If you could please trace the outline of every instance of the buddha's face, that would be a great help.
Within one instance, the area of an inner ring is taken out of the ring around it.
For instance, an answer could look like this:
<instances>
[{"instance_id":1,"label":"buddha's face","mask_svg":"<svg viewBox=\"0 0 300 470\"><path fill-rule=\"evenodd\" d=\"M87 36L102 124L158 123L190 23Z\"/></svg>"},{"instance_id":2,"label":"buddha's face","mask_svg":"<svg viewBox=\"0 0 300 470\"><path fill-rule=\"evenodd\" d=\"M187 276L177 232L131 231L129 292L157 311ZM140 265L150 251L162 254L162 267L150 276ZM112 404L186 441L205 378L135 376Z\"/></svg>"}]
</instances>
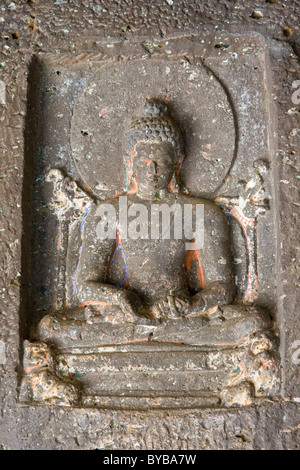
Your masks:
<instances>
[{"instance_id":1,"label":"buddha's face","mask_svg":"<svg viewBox=\"0 0 300 470\"><path fill-rule=\"evenodd\" d=\"M141 144L137 147L135 156L134 157L136 165L135 166L135 173L138 189L138 194L142 197L152 197L160 190L168 188L169 183L174 173L174 151L171 145L167 143L162 144Z\"/></svg>"}]
</instances>

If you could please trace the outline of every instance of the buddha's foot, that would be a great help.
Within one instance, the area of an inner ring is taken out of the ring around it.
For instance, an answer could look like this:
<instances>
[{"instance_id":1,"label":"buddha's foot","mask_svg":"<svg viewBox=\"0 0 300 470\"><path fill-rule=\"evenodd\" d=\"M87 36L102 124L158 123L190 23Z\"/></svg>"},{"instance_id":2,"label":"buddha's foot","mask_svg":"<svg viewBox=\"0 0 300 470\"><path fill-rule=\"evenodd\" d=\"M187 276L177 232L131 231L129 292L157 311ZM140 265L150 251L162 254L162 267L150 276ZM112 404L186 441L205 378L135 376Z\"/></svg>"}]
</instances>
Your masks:
<instances>
[{"instance_id":1,"label":"buddha's foot","mask_svg":"<svg viewBox=\"0 0 300 470\"><path fill-rule=\"evenodd\" d=\"M255 307L229 305L209 310L200 315L183 317L177 319L155 320L150 320L130 315L126 316L115 307L116 311L104 315L94 311L89 307L77 307L47 315L42 319L37 328L35 339L42 341L57 348L96 347L108 345L125 344L132 342L144 342L148 341L176 343L212 348L240 347L248 343L253 334L270 329L271 325L271 319L265 310Z\"/></svg>"}]
</instances>

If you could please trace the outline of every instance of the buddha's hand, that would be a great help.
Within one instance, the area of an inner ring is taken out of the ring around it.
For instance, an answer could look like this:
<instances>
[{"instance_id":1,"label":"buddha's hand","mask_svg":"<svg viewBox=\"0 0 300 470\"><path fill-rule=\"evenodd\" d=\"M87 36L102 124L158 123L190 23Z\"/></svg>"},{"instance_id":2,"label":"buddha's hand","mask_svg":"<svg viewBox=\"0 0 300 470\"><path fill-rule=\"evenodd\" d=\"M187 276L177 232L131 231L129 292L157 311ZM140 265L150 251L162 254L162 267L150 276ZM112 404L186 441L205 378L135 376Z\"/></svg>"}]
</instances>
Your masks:
<instances>
[{"instance_id":1,"label":"buddha's hand","mask_svg":"<svg viewBox=\"0 0 300 470\"><path fill-rule=\"evenodd\" d=\"M132 291L122 289L120 297L120 306L122 310L131 314L135 316L142 317L150 319L153 319L153 317L139 295Z\"/></svg>"},{"instance_id":2,"label":"buddha's hand","mask_svg":"<svg viewBox=\"0 0 300 470\"><path fill-rule=\"evenodd\" d=\"M149 312L153 318L159 319L168 318L179 318L183 316L188 312L191 307L190 295L181 293L177 295L170 295L166 297L159 300L149 307Z\"/></svg>"},{"instance_id":3,"label":"buddha's hand","mask_svg":"<svg viewBox=\"0 0 300 470\"><path fill-rule=\"evenodd\" d=\"M200 292L196 294L191 297L191 306L187 314L190 315L194 315L202 313L214 307L229 304L233 301L233 288L229 285L227 286L223 283L216 282L210 286L201 290Z\"/></svg>"}]
</instances>

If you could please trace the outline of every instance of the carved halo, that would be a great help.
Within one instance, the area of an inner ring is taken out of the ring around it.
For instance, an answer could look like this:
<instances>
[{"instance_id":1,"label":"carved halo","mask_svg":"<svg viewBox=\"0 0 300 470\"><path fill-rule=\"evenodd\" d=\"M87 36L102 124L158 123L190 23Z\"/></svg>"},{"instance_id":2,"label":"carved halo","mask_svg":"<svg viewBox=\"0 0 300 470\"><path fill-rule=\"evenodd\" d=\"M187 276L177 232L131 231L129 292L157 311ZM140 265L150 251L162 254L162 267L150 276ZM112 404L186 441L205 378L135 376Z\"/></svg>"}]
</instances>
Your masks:
<instances>
[{"instance_id":1,"label":"carved halo","mask_svg":"<svg viewBox=\"0 0 300 470\"><path fill-rule=\"evenodd\" d=\"M173 121L178 124L182 131L185 148L185 158L180 178L191 194L200 197L211 197L226 177L234 159L236 138L234 116L225 90L216 77L200 64L191 64L177 59L170 60L133 60L122 63L116 63L101 67L93 75L79 94L74 106L71 130L71 139L72 153L76 167L83 181L93 192L97 198L106 199L122 192L124 185L125 162L127 153L126 133L134 121L141 118L146 101L155 99L168 105L168 111Z\"/></svg>"}]
</instances>

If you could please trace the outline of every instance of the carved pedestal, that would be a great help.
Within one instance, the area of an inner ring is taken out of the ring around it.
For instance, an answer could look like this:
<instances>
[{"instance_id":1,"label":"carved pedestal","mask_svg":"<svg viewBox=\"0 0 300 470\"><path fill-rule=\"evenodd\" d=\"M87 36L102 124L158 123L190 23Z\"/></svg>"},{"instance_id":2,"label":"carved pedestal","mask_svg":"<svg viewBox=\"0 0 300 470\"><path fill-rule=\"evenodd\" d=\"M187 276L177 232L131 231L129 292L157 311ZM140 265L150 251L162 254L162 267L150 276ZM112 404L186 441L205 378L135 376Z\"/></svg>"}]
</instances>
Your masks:
<instances>
[{"instance_id":1,"label":"carved pedestal","mask_svg":"<svg viewBox=\"0 0 300 470\"><path fill-rule=\"evenodd\" d=\"M37 335L46 342L25 343L25 375L21 390L21 401L46 402L55 404L106 407L134 407L138 408L161 407L189 407L250 404L255 398L276 395L279 389L278 370L278 340L270 328L273 322L265 311L250 307L243 308L228 306L197 316L160 322L142 321L136 324L118 325L105 323L98 314L93 316L87 307L45 317L39 326ZM83 315L87 318L84 322Z\"/></svg>"}]
</instances>

